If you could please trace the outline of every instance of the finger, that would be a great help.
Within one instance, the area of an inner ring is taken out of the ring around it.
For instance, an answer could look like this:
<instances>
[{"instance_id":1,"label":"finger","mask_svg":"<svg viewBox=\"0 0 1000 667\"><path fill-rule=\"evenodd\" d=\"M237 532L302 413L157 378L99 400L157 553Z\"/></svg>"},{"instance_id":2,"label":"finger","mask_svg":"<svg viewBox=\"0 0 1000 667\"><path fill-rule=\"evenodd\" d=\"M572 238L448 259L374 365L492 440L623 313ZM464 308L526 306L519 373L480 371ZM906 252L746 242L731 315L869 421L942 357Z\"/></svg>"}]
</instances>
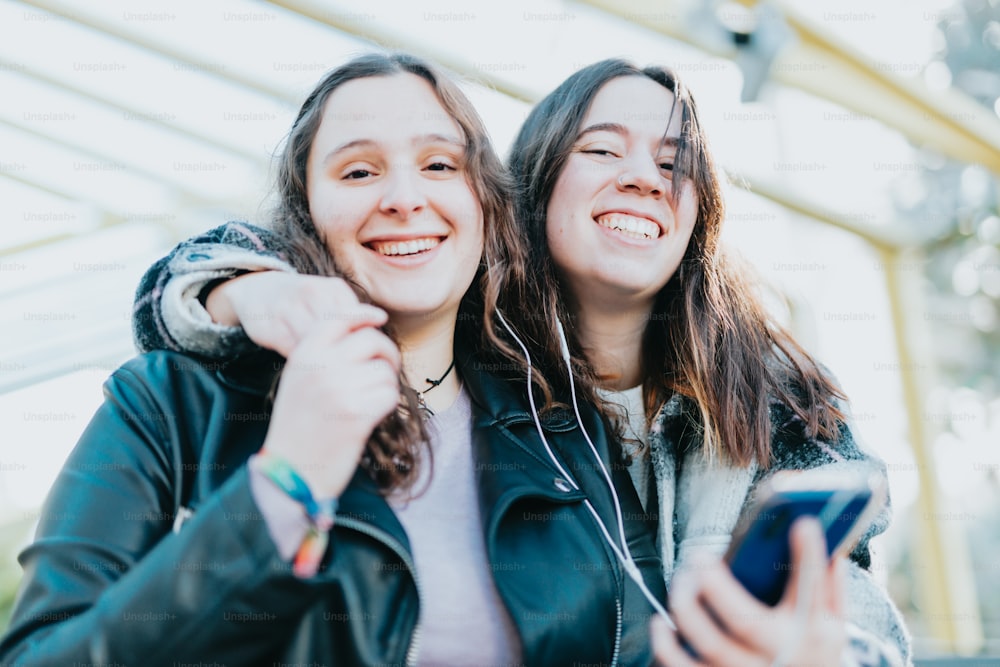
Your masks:
<instances>
[{"instance_id":1,"label":"finger","mask_svg":"<svg viewBox=\"0 0 1000 667\"><path fill-rule=\"evenodd\" d=\"M796 520L790 532L790 541L792 562L788 585L778 605L793 610L799 603L800 596L807 595L811 601L810 608L814 608L822 602L822 590L828 564L825 539L821 526L815 518L803 517Z\"/></svg>"},{"instance_id":2,"label":"finger","mask_svg":"<svg viewBox=\"0 0 1000 667\"><path fill-rule=\"evenodd\" d=\"M377 329L369 327L349 333L333 345L324 345L322 339L314 343L320 346L324 356L333 356L335 360L353 363L363 363L378 359L385 360L397 375L401 367L401 354L397 345L387 336Z\"/></svg>"},{"instance_id":3,"label":"finger","mask_svg":"<svg viewBox=\"0 0 1000 667\"><path fill-rule=\"evenodd\" d=\"M373 305L360 303L346 312L344 318L350 331L355 331L362 328L369 327L383 327L388 321L388 313L382 309Z\"/></svg>"},{"instance_id":4,"label":"finger","mask_svg":"<svg viewBox=\"0 0 1000 667\"><path fill-rule=\"evenodd\" d=\"M382 360L388 363L392 370L395 382L401 369L401 353L397 345L380 330L368 327L351 333L345 338L346 354L354 353L358 359L377 360Z\"/></svg>"},{"instance_id":5,"label":"finger","mask_svg":"<svg viewBox=\"0 0 1000 667\"><path fill-rule=\"evenodd\" d=\"M367 327L382 327L388 320L387 312L376 306L356 302L352 305L342 306L338 310L317 308L306 303L292 304L280 318L298 341L314 333L325 335L332 340L339 338L351 332Z\"/></svg>"},{"instance_id":6,"label":"finger","mask_svg":"<svg viewBox=\"0 0 1000 667\"><path fill-rule=\"evenodd\" d=\"M374 429L380 422L397 408L399 403L399 394L398 390L383 383L377 386L371 385L364 387L357 391L333 412L340 418L362 419L369 424L370 429ZM370 431L365 435L370 437Z\"/></svg>"},{"instance_id":7,"label":"finger","mask_svg":"<svg viewBox=\"0 0 1000 667\"><path fill-rule=\"evenodd\" d=\"M303 340L308 331L306 324L296 325L288 315L281 317L269 317L267 322L254 322L251 316L243 319L243 326L247 335L253 342L262 347L275 350L287 359ZM265 315L259 319L265 319Z\"/></svg>"},{"instance_id":8,"label":"finger","mask_svg":"<svg viewBox=\"0 0 1000 667\"><path fill-rule=\"evenodd\" d=\"M839 618L844 618L846 613L846 595L847 577L849 564L846 558L842 556L838 556L831 562L827 573L825 589L827 594L824 607L825 611Z\"/></svg>"},{"instance_id":9,"label":"finger","mask_svg":"<svg viewBox=\"0 0 1000 667\"><path fill-rule=\"evenodd\" d=\"M315 334L305 338L287 359L282 372L284 380L296 377L322 385L326 390L340 394L345 386L356 386L359 381L376 377L378 383L387 385L398 392L401 357L399 350L391 340L380 331L370 328L349 334L343 339L330 342L323 335ZM379 364L370 363L377 360Z\"/></svg>"},{"instance_id":10,"label":"finger","mask_svg":"<svg viewBox=\"0 0 1000 667\"><path fill-rule=\"evenodd\" d=\"M680 644L675 631L668 627L665 621L658 616L653 616L650 625L651 646L656 660L659 665L674 667L696 667L704 664L691 656Z\"/></svg>"},{"instance_id":11,"label":"finger","mask_svg":"<svg viewBox=\"0 0 1000 667\"><path fill-rule=\"evenodd\" d=\"M343 331L343 322L333 323L325 322L318 325L304 338L294 356L303 356L308 355L315 358L327 358L332 354L337 359L344 361L365 361L375 358L384 358L398 372L401 366L401 358L398 346L386 335L374 327L362 327L354 331Z\"/></svg>"},{"instance_id":12,"label":"finger","mask_svg":"<svg viewBox=\"0 0 1000 667\"><path fill-rule=\"evenodd\" d=\"M759 650L771 650L773 645L768 634L760 631L761 626L769 622L774 614L770 607L756 599L733 575L728 566L721 562L705 565L699 594L707 611L727 633L743 645Z\"/></svg>"},{"instance_id":13,"label":"finger","mask_svg":"<svg viewBox=\"0 0 1000 667\"><path fill-rule=\"evenodd\" d=\"M769 610L759 603L750 608L753 613L734 614L729 607L733 597L748 595L731 575L728 587L716 584L718 570L729 571L721 563L717 569L710 566L693 577L687 577L671 590L671 614L678 626L678 632L697 654L708 663L754 665L759 661L748 647L753 646L731 630L739 630L742 635L752 636L760 631L754 627L761 618L760 614L766 614ZM714 588L715 608L709 603L707 595L709 588ZM725 610L728 617L724 622L716 609Z\"/></svg>"}]
</instances>

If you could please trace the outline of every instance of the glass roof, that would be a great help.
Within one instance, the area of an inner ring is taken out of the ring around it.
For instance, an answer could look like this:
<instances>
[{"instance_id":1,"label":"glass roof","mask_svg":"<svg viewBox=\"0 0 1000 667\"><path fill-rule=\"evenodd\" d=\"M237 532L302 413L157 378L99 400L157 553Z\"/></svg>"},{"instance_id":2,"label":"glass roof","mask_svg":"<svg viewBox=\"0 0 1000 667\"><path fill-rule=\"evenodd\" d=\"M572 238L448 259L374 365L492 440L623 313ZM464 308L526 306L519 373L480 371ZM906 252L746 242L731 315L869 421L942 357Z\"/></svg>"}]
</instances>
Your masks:
<instances>
[{"instance_id":1,"label":"glass roof","mask_svg":"<svg viewBox=\"0 0 1000 667\"><path fill-rule=\"evenodd\" d=\"M916 148L901 130L772 77L743 102L756 65L732 56L729 27L746 20L742 5L705 0L623 1L617 15L589 3L560 0L507 0L501 2L370 0L363 3L319 0L179 2L0 0L0 375L0 414L8 416L0 459L22 460L8 443L40 442L40 450L23 456L24 464L44 468L39 479L48 479L99 401L99 383L132 352L129 323L132 294L143 270L180 239L231 218L263 220L273 152L289 127L300 102L323 73L353 55L378 48L403 49L438 61L458 74L504 155L532 103L581 66L609 56L672 66L694 92L718 160L735 182L728 195L728 241L788 296L785 317L810 349L836 371L857 406L878 405L878 416L862 407L859 428L889 461L912 462L898 373L872 373L872 359L894 359L895 347L880 255L859 236L817 223L801 212L837 220L875 238L922 240L931 233L897 218L897 205L925 187L918 173L920 165L943 160L941 153ZM788 20L816 26L843 50L877 70L936 91L949 87L949 73L929 64L943 43L938 24L952 10L945 0L876 4L863 0L778 3ZM894 504L903 509L917 497L918 475L904 466L893 472ZM41 401L64 407L73 418L57 421L30 418ZM20 494L18 482L0 472L0 508ZM836 313L872 313L864 326L844 327ZM776 203L784 194L803 205L795 212ZM640 24L669 23L673 37ZM787 22L777 33L794 42ZM968 187L985 169L972 167Z\"/></svg>"}]
</instances>

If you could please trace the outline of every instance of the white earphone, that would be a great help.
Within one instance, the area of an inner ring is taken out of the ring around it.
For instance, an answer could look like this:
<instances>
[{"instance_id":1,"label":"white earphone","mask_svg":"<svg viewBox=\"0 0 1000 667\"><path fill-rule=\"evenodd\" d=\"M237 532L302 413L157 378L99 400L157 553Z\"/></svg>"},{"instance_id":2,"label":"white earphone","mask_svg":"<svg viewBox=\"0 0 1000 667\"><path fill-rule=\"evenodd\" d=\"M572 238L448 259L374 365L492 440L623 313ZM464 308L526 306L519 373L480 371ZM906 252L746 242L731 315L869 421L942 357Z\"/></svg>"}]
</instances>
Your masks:
<instances>
[{"instance_id":1,"label":"white earphone","mask_svg":"<svg viewBox=\"0 0 1000 667\"><path fill-rule=\"evenodd\" d=\"M568 370L574 413L582 433L603 474L614 501L620 545L612 538L611 534L589 499L584 500L585 505L594 518L610 548L621 563L626 573L637 585L656 612L663 617L671 628L677 628L663 606L650 591L646 585L628 547L619 497L606 467L584 426L579 410L575 390L575 386L567 340L561 322L557 321L557 326L562 356ZM541 441L550 459L560 473L575 490L580 490L579 485L560 463L548 443L539 419L532 392L532 365L528 350L503 317L497 308L496 315L501 323L521 349L527 363L527 394L534 422Z\"/></svg>"}]
</instances>

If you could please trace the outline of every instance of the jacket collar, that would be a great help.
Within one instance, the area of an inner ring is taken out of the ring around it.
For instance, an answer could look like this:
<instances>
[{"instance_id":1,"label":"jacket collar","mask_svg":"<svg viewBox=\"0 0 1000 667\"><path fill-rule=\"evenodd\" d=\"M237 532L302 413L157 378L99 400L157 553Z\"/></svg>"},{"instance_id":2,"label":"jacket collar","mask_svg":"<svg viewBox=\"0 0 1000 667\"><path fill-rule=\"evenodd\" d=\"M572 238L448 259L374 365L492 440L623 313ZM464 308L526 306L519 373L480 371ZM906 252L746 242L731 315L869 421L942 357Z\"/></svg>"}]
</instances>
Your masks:
<instances>
[{"instance_id":1,"label":"jacket collar","mask_svg":"<svg viewBox=\"0 0 1000 667\"><path fill-rule=\"evenodd\" d=\"M461 375L474 406L478 407L480 416L493 422L507 425L516 423L533 421L527 397L527 386L524 378L517 378L514 374L498 372L503 365L494 361L487 361L482 356L470 351L457 351L456 365ZM542 427L545 431L562 432L576 428L575 416L569 410L557 409L539 417Z\"/></svg>"},{"instance_id":2,"label":"jacket collar","mask_svg":"<svg viewBox=\"0 0 1000 667\"><path fill-rule=\"evenodd\" d=\"M473 404L473 453L483 526L489 549L496 528L506 509L518 499L527 497L542 498L556 503L573 502L590 496L602 513L610 507L610 493L603 479L598 479L590 450L581 435L575 415L567 410L556 411L538 419L542 430L552 450L564 468L587 492L575 490L552 461L545 449L526 400L525 381L498 376L491 365L467 356L459 358L458 366ZM587 404L580 404L580 410L588 432L605 462L612 461L605 426L597 411ZM607 522L613 522L614 516L601 517Z\"/></svg>"}]
</instances>

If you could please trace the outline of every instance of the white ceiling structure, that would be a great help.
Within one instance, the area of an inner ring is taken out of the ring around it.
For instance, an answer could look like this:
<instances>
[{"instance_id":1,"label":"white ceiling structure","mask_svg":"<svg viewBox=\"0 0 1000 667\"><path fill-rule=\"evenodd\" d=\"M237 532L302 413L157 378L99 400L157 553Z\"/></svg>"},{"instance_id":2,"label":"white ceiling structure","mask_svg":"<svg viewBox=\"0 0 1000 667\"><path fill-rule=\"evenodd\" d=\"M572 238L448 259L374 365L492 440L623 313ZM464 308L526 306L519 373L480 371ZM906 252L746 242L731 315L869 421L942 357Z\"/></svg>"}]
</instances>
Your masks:
<instances>
[{"instance_id":1,"label":"white ceiling structure","mask_svg":"<svg viewBox=\"0 0 1000 667\"><path fill-rule=\"evenodd\" d=\"M929 76L935 22L950 5L941 0L873 9L864 2L777 3L751 13L744 4L694 1L608 0L589 3L554 0L394 2L195 0L173 2L0 0L0 363L0 419L11 425L0 444L0 459L43 470L37 478L0 474L0 495L36 508L42 490L99 401L99 382L132 352L129 328L131 297L142 271L178 240L231 218L263 220L271 154L280 143L300 103L323 73L356 53L384 47L407 50L437 60L459 75L503 154L532 102L581 66L610 56L673 66L694 90L720 162L755 193L732 188L728 236L798 307L791 315L803 339L837 370L857 405L893 403L861 427L870 440L887 441L883 456L905 462L922 456L906 442L905 392L897 375L871 377L871 358L860 359L837 350L870 349L875 358L896 358L899 341L880 263L890 251L922 241L894 219L890 193L904 191L927 150L976 163L1000 172L1000 119ZM913 503L927 480L913 474L893 480L897 503ZM872 312L871 325L846 330L827 314L851 311ZM754 49L736 48L732 30L757 30ZM955 628L933 627L932 634L960 644ZM839 290L825 268L845 276ZM30 455L20 446L26 441L40 444Z\"/></svg>"}]
</instances>

